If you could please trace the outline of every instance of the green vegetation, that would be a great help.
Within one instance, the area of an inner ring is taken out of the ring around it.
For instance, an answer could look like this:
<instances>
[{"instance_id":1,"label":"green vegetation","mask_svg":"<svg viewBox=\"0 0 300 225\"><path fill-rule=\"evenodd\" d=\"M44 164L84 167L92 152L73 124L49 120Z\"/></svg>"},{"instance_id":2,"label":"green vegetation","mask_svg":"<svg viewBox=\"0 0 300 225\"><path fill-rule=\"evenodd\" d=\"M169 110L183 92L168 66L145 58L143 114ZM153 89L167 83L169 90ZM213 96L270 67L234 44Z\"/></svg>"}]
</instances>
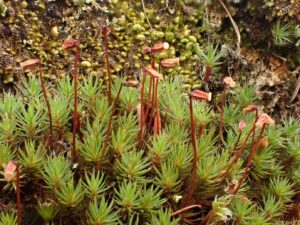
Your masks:
<instances>
[{"instance_id":1,"label":"green vegetation","mask_svg":"<svg viewBox=\"0 0 300 225\"><path fill-rule=\"evenodd\" d=\"M46 221L54 221L54 225L63 218L67 221L84 216L82 222L90 224L108 224L125 223L138 220L137 224L147 222L151 224L177 224L181 216L170 217L170 210L174 211L182 207L174 198L183 198L189 185L193 155L188 132L190 128L188 115L180 119L170 111L178 101L182 108L188 108L188 102L181 92L173 91L173 99L168 96L169 81L161 81L160 99L163 118L163 132L157 136L151 136L141 150L136 149L138 134L138 121L135 107L128 107L129 102L119 99L117 111L113 120L113 131L109 141L110 145L100 172L95 172L95 166L100 157L106 133L110 111L102 107L95 113L90 104L86 104L86 98L79 98L79 103L86 116L81 118L82 139L77 135L78 162L71 162L70 145L72 118L63 115L59 128L64 131L61 138L59 130L55 132L52 152L45 144L49 124L43 122L47 117L47 110L42 95L32 95L25 98L16 93L16 100L4 101L13 98L11 93L5 93L0 104L0 108L8 108L7 112L20 107L19 114L1 114L1 126L9 121L16 121L25 125L12 127L13 142L2 132L0 157L4 175L7 163L11 160L21 164L21 190L25 190L28 185L38 188L42 186L42 191L36 194L39 200L37 213ZM234 113L235 109L225 106L224 133L224 145L220 150L217 143L218 135L217 129L219 124L211 118L217 117L207 102L194 102L197 133L198 159L196 187L191 204L206 201L214 205L206 219L212 223L223 221L239 221L244 224L255 219L268 223L284 217L289 211L289 206L293 201L299 186L299 178L293 174L297 174L299 159L299 142L296 138L300 130L299 121L292 119L285 121L283 125L268 128L263 137L270 139L268 146L257 150L247 179L235 197L228 192L222 192L231 181L240 179L251 148L249 141L243 153L227 178L222 176L232 159L232 149L226 146L232 146L238 136L226 136L235 134L238 122L243 119L249 122L245 129L238 146L242 145L250 129L252 117L248 117L242 113ZM254 99L249 93L243 95L243 102L238 87L236 92L228 95L231 99L230 104L237 105L249 103ZM108 101L99 81L95 79L89 88L98 89L94 104L99 106L99 102ZM56 99L65 94L58 87L50 99ZM172 86L175 90L181 87L177 77ZM51 101L52 109L58 108L61 101ZM16 186L6 180L2 179L1 184ZM8 211L1 216L3 221L8 220ZM86 82L79 84L79 92L85 88ZM26 86L26 92L30 94L32 86ZM69 210L73 211L67 220L65 216ZM131 96L131 92L123 91L122 98L127 94ZM239 203L241 198L247 198L246 203ZM202 135L198 137L198 130L202 126ZM30 197L25 191L21 198ZM139 89L130 89L138 95ZM30 112L40 112L32 117ZM12 154L13 148L20 153ZM236 115L229 120L228 115ZM14 192L12 188L4 192ZM21 218L27 218L25 212ZM29 83L36 78L29 78ZM38 126L43 123L43 130ZM40 104L30 104L33 102L40 102ZM114 84L119 83L119 77ZM180 130L176 124L181 124Z\"/></svg>"}]
</instances>

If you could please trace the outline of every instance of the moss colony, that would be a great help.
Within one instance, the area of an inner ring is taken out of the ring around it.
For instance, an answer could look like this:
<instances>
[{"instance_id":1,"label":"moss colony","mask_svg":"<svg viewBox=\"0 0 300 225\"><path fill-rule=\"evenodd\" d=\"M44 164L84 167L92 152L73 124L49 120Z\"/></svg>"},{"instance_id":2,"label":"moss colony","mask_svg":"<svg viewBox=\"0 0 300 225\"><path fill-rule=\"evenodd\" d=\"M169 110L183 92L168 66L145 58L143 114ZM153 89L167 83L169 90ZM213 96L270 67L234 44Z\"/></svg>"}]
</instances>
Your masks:
<instances>
[{"instance_id":1,"label":"moss colony","mask_svg":"<svg viewBox=\"0 0 300 225\"><path fill-rule=\"evenodd\" d=\"M295 86L299 72L299 3L295 1L142 1L89 1L77 0L0 1L1 26L0 31L0 69L2 89L0 103L0 225L69 225L73 224L112 225L240 224L250 225L300 224L300 148L299 91L300 83Z\"/></svg>"}]
</instances>

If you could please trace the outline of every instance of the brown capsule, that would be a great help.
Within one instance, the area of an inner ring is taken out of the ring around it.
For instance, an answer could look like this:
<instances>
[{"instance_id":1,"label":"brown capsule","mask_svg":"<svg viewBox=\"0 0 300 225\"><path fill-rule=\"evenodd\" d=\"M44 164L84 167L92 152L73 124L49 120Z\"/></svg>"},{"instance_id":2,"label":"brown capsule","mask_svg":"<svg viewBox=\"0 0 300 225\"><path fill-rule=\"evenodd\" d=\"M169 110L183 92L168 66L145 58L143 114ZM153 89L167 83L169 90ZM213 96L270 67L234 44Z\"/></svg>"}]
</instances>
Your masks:
<instances>
[{"instance_id":1,"label":"brown capsule","mask_svg":"<svg viewBox=\"0 0 300 225\"><path fill-rule=\"evenodd\" d=\"M231 88L235 87L236 86L236 82L230 77L229 76L225 77L223 81L224 81L224 84Z\"/></svg>"},{"instance_id":2,"label":"brown capsule","mask_svg":"<svg viewBox=\"0 0 300 225\"><path fill-rule=\"evenodd\" d=\"M232 195L237 187L238 183L238 181L236 180L232 180L224 190L226 194L228 194Z\"/></svg>"},{"instance_id":3,"label":"brown capsule","mask_svg":"<svg viewBox=\"0 0 300 225\"><path fill-rule=\"evenodd\" d=\"M149 74L149 75L154 77L160 79L164 76L163 75L154 69L152 68L144 68L145 73Z\"/></svg>"},{"instance_id":4,"label":"brown capsule","mask_svg":"<svg viewBox=\"0 0 300 225\"><path fill-rule=\"evenodd\" d=\"M12 182L14 180L15 176L15 174L17 167L16 163L13 161L9 161L5 167L4 170L4 177L7 182Z\"/></svg>"},{"instance_id":5,"label":"brown capsule","mask_svg":"<svg viewBox=\"0 0 300 225\"><path fill-rule=\"evenodd\" d=\"M39 59L29 59L21 63L20 64L21 68L25 69L30 68L32 68L40 63Z\"/></svg>"},{"instance_id":6,"label":"brown capsule","mask_svg":"<svg viewBox=\"0 0 300 225\"><path fill-rule=\"evenodd\" d=\"M257 151L259 151L267 148L269 145L268 137L267 136L263 138L263 140L262 138L258 144L257 149Z\"/></svg>"},{"instance_id":7,"label":"brown capsule","mask_svg":"<svg viewBox=\"0 0 300 225\"><path fill-rule=\"evenodd\" d=\"M160 62L161 66L167 68L172 68L178 66L179 66L179 58L168 58L170 59L165 59Z\"/></svg>"},{"instance_id":8,"label":"brown capsule","mask_svg":"<svg viewBox=\"0 0 300 225\"><path fill-rule=\"evenodd\" d=\"M136 80L127 80L129 81L124 81L122 84L127 87L132 87L137 88L139 86L139 82Z\"/></svg>"},{"instance_id":9,"label":"brown capsule","mask_svg":"<svg viewBox=\"0 0 300 225\"><path fill-rule=\"evenodd\" d=\"M239 132L243 132L242 131L246 126L247 125L245 120L241 120L239 123L238 128Z\"/></svg>"},{"instance_id":10,"label":"brown capsule","mask_svg":"<svg viewBox=\"0 0 300 225\"><path fill-rule=\"evenodd\" d=\"M258 106L256 105L252 105L254 104L250 105L244 108L243 111L244 112L246 113L251 112L258 111Z\"/></svg>"},{"instance_id":11,"label":"brown capsule","mask_svg":"<svg viewBox=\"0 0 300 225\"><path fill-rule=\"evenodd\" d=\"M152 51L154 53L160 52L169 48L169 44L166 42L161 42L163 43L158 43L153 46Z\"/></svg>"},{"instance_id":12,"label":"brown capsule","mask_svg":"<svg viewBox=\"0 0 300 225\"><path fill-rule=\"evenodd\" d=\"M275 125L275 122L268 114L264 113L260 115L259 115L255 125L257 128L261 128L265 125Z\"/></svg>"},{"instance_id":13,"label":"brown capsule","mask_svg":"<svg viewBox=\"0 0 300 225\"><path fill-rule=\"evenodd\" d=\"M69 39L65 40L62 46L63 50L68 50L75 47L79 45L79 42L77 40L70 38L72 39Z\"/></svg>"},{"instance_id":14,"label":"brown capsule","mask_svg":"<svg viewBox=\"0 0 300 225\"><path fill-rule=\"evenodd\" d=\"M210 92L206 92L198 90L194 90L190 95L194 100L202 100L211 101L212 95L212 93Z\"/></svg>"}]
</instances>

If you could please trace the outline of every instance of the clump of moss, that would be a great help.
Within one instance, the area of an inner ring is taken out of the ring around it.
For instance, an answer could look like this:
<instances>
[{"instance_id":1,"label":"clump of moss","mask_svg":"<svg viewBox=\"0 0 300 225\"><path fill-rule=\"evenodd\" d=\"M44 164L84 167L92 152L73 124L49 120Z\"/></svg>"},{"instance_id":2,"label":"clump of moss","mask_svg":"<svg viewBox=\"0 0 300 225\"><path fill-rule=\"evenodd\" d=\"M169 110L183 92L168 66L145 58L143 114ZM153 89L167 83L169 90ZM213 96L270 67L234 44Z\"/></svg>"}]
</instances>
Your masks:
<instances>
[{"instance_id":1,"label":"clump of moss","mask_svg":"<svg viewBox=\"0 0 300 225\"><path fill-rule=\"evenodd\" d=\"M113 84L112 94L114 106L109 106L106 90L99 79L85 78L83 82L79 82L78 93L78 115L80 115L81 133L76 133L76 148L77 158L72 160L71 151L73 121L71 116L74 85L68 78L64 78L59 84L52 86L49 99L53 113L53 145L51 149L46 148L49 129L46 104L43 98L41 89L34 76L23 80L22 85L15 94L4 93L0 103L1 116L0 127L1 149L0 153L2 178L0 185L7 187L1 191L9 197L14 193L14 187L20 185L21 195L22 221L28 221L30 213L28 205L36 209L41 221L68 224L72 223L93 224L180 224L193 219L189 213L174 213L193 204L201 205L201 214L195 207L193 216L204 223L216 224L222 222L247 224L254 221L268 224L285 218L290 212L290 204L296 204L299 181L297 174L299 160L299 142L297 138L300 133L299 120L291 119L273 127L267 127L265 132L258 126L256 130L251 129L254 120L258 124L264 118L263 114L257 118L252 114L244 114L240 111L247 106L257 102L250 88L237 87L234 92L227 93L223 117L223 132L221 143L218 143L219 131L218 112L207 102L193 102L195 138L197 164L193 164L193 153L190 138L190 116L188 112L189 100L182 90L181 77L161 80L158 93L160 111L152 111L161 114L162 132L154 135L153 125L149 123L152 113L146 120L143 135L143 145L138 148L139 114L144 113L136 109L140 101L141 88L119 87L136 83L131 81L125 83L118 77ZM195 171L195 191L190 192L192 198L185 198L191 184L191 171ZM1 221L11 221L16 224L14 215L8 211L1 214ZM234 156L242 147L243 151L225 177L224 173L232 161ZM190 94L191 98L210 97L210 94L198 90ZM20 169L19 174L7 167L10 162L18 163ZM240 137L238 124L242 119L246 125ZM21 183L16 183L11 177L19 177ZM100 169L96 165L104 156ZM6 203L15 200L8 198L2 199ZM144 88L149 91L150 85L147 81ZM144 103L153 97L145 95ZM107 136L110 122L112 131ZM269 142L259 142L262 137ZM29 204L22 199L30 199ZM107 149L103 152L108 139ZM248 173L241 176L245 169ZM35 190L35 195L29 190Z\"/></svg>"}]
</instances>

